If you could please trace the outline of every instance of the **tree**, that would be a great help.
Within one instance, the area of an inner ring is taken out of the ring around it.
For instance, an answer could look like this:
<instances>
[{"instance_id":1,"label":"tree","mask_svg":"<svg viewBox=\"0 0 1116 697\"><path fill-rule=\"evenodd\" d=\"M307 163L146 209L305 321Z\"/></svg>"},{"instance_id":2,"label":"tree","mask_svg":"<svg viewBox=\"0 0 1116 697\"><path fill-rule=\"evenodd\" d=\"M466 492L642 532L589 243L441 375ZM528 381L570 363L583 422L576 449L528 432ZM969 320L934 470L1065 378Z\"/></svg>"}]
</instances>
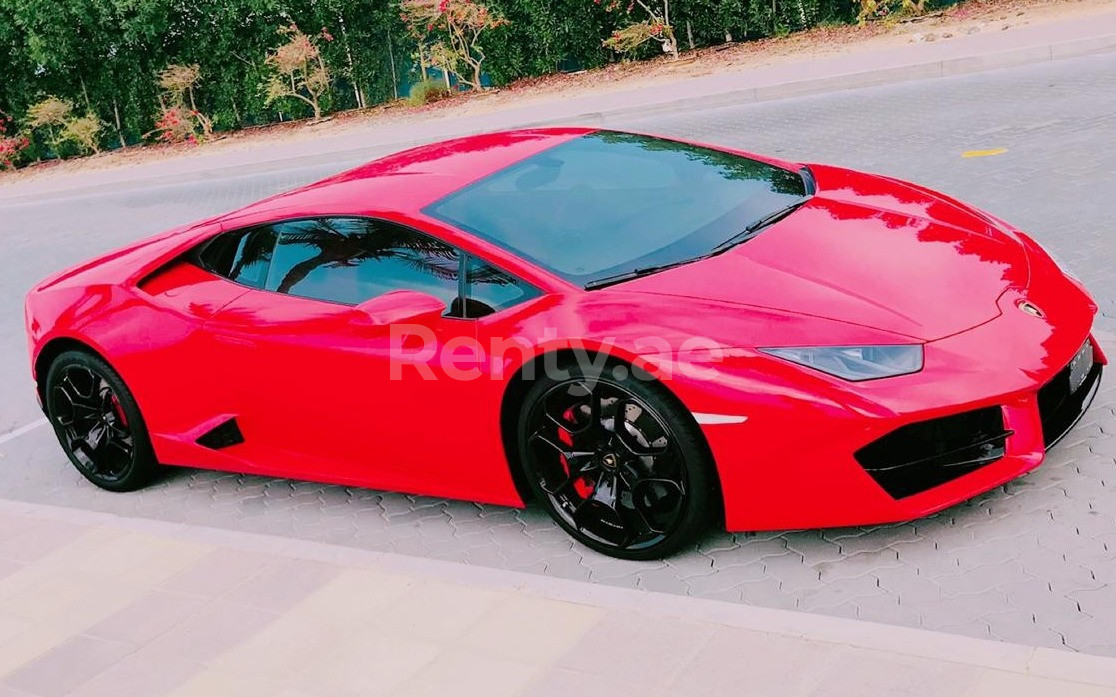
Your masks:
<instances>
[{"instance_id":1,"label":"tree","mask_svg":"<svg viewBox=\"0 0 1116 697\"><path fill-rule=\"evenodd\" d=\"M265 84L267 104L285 98L296 98L313 108L314 120L320 120L322 115L321 100L330 87L330 74L318 46L312 38L304 33L295 24L279 29L280 34L287 37L287 41L274 50L265 61L273 72ZM317 37L332 42L332 37L324 27Z\"/></svg>"},{"instance_id":2,"label":"tree","mask_svg":"<svg viewBox=\"0 0 1116 697\"><path fill-rule=\"evenodd\" d=\"M100 152L100 134L104 125L94 113L90 112L80 117L70 117L63 126L62 137L63 141L73 144L81 154L94 154Z\"/></svg>"},{"instance_id":3,"label":"tree","mask_svg":"<svg viewBox=\"0 0 1116 697\"><path fill-rule=\"evenodd\" d=\"M677 59L679 55L678 46L673 27L670 23L670 0L662 0L662 12L641 0L633 0L624 11L629 17L637 4L646 16L638 21L632 21L624 27L613 32L611 36L603 42L603 45L619 53L629 53L650 40L656 41L662 46L662 50ZM609 0L606 10L613 12L621 7L621 0ZM599 4L601 0L593 0Z\"/></svg>"},{"instance_id":4,"label":"tree","mask_svg":"<svg viewBox=\"0 0 1116 697\"><path fill-rule=\"evenodd\" d=\"M32 133L39 132L44 133L44 139L49 146L57 152L64 140L62 136L67 121L72 117L73 107L71 102L53 96L49 96L33 105L28 109L25 125Z\"/></svg>"},{"instance_id":5,"label":"tree","mask_svg":"<svg viewBox=\"0 0 1116 697\"><path fill-rule=\"evenodd\" d=\"M160 96L160 112L156 119L156 132L160 133L159 138L165 142L187 142L196 143L212 134L212 121L197 109L193 88L200 82L201 76L200 67L196 64L186 65L172 64L160 71L157 81L163 92Z\"/></svg>"},{"instance_id":6,"label":"tree","mask_svg":"<svg viewBox=\"0 0 1116 697\"><path fill-rule=\"evenodd\" d=\"M482 77L483 64L486 57L482 45L482 37L492 30L508 24L508 20L484 4L468 0L402 0L400 4L401 16L410 28L422 51L426 41L433 39L433 44L424 49L436 66L457 76L459 81L475 90L483 90Z\"/></svg>"},{"instance_id":7,"label":"tree","mask_svg":"<svg viewBox=\"0 0 1116 697\"><path fill-rule=\"evenodd\" d=\"M45 132L45 141L60 158L63 145L67 143L72 144L81 154L96 153L100 151L99 136L103 125L99 118L91 111L80 117L73 114L73 104L52 95L29 107L26 124L30 131Z\"/></svg>"}]
</instances>

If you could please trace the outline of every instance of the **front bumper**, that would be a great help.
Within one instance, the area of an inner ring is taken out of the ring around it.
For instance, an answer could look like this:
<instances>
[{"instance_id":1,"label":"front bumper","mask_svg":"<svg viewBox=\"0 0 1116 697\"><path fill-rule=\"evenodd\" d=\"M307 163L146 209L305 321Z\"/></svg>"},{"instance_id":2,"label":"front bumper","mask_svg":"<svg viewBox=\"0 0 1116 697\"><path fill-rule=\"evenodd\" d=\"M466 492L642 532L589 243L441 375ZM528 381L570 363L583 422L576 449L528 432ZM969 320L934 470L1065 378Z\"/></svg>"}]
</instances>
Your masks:
<instances>
[{"instance_id":1,"label":"front bumper","mask_svg":"<svg viewBox=\"0 0 1116 697\"><path fill-rule=\"evenodd\" d=\"M1064 437L1082 417L1092 402L1099 387L1103 366L1095 362L1096 352L1092 340L1087 340L1069 364L1035 394L1034 406L1037 410L1041 427L1039 434L1028 429L1033 423L1033 410L1028 410L1024 418L1017 410L1009 411L999 406L991 406L906 425L861 448L854 455L859 464L892 498L902 499L928 491L999 461L1007 456L1018 429L1022 430L1021 439L1033 441L1023 447L1024 452L1047 450ZM1041 435L1041 443L1036 442L1036 435Z\"/></svg>"},{"instance_id":2,"label":"front bumper","mask_svg":"<svg viewBox=\"0 0 1116 697\"><path fill-rule=\"evenodd\" d=\"M1095 308L1083 293L1044 298L1029 288L1027 297L1048 311L1050 319L1036 318L1017 309L1022 294L1008 290L1000 300L1001 316L977 327L927 344L925 368L918 374L841 386L830 380L830 392L819 398L815 390L779 388L778 392L736 407L748 420L735 426L711 425L703 427L716 461L724 494L726 527L731 530L761 530L830 527L898 522L926 516L996 487L1039 466L1047 449L1070 430L1088 407L1097 391L1106 358L1090 332ZM960 442L961 446L977 444L959 457L948 448L906 453L912 467L950 465L945 472L918 480L914 486L887 489L856 457L867 447L904 427L981 410L1002 417L999 430L985 421L984 437ZM1069 389L1070 363L1087 341L1094 362L1077 389Z\"/></svg>"}]
</instances>

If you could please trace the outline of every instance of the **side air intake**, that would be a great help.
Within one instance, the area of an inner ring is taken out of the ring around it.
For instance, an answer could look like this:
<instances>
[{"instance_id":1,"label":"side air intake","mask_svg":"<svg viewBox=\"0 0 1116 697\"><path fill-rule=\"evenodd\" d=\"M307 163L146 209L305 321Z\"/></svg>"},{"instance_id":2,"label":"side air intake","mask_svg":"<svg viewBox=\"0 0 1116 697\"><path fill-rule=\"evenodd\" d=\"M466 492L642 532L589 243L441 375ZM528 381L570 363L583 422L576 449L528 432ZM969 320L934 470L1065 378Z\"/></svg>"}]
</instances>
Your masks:
<instances>
[{"instance_id":1,"label":"side air intake","mask_svg":"<svg viewBox=\"0 0 1116 697\"><path fill-rule=\"evenodd\" d=\"M200 446L216 450L243 443L245 440L235 418L230 418L201 436L196 441Z\"/></svg>"}]
</instances>

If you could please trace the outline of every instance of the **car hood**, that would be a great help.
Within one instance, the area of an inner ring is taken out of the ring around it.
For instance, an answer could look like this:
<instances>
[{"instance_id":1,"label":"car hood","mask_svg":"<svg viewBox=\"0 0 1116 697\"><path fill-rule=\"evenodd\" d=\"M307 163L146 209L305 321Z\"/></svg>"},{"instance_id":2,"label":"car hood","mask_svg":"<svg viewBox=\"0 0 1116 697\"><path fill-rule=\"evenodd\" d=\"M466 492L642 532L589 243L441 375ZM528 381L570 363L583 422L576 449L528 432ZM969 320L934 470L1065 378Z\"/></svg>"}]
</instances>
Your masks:
<instances>
[{"instance_id":1,"label":"car hood","mask_svg":"<svg viewBox=\"0 0 1116 697\"><path fill-rule=\"evenodd\" d=\"M892 179L831 167L810 165L817 181L817 193L805 206L752 239L719 255L622 284L624 291L697 298L827 318L929 342L974 327L1000 315L997 300L1008 287L1025 288L1029 275L1026 251L1019 239L992 219L947 197Z\"/></svg>"}]
</instances>

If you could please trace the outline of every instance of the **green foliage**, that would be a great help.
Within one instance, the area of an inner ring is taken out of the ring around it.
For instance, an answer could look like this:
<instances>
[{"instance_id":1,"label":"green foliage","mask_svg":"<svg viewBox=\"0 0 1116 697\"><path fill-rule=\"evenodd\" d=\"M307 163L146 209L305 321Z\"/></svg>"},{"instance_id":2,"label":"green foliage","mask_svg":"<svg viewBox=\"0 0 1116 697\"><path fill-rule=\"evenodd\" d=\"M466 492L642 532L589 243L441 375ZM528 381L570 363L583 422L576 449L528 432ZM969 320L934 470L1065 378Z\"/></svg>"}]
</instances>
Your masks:
<instances>
[{"instance_id":1,"label":"green foliage","mask_svg":"<svg viewBox=\"0 0 1116 697\"><path fill-rule=\"evenodd\" d=\"M326 26L333 40L313 39L330 77L318 100L322 112L360 107L393 99L418 71L410 71L409 57L419 48L400 15L400 0L0 0L0 111L23 123L30 107L52 94L71 104L82 129L63 140L61 125L35 134L20 156L25 159L140 142L170 106L157 76L169 65L195 67L203 78L189 109L207 115L215 132L310 115L314 108L294 97L268 99L261 87L274 72L266 60L282 42L276 31L293 24L315 32ZM636 3L633 15L607 11L607 0L482 0L493 16L508 20L484 30L482 39L484 84L505 84L521 77L598 67L620 57L602 44L617 30L648 18ZM917 0L669 0L669 22L680 50L714 44L760 38L826 23L855 21L867 2L896 11L922 7ZM661 55L661 45L651 37L634 49L633 58ZM459 66L470 82L476 78L471 65ZM643 0L650 8L666 8L661 0Z\"/></svg>"},{"instance_id":2,"label":"green foliage","mask_svg":"<svg viewBox=\"0 0 1116 697\"><path fill-rule=\"evenodd\" d=\"M408 97L408 101L413 105L418 106L442 100L450 96L450 90L446 88L445 84L441 81L433 79L425 79L411 86Z\"/></svg>"},{"instance_id":3,"label":"green foliage","mask_svg":"<svg viewBox=\"0 0 1116 697\"><path fill-rule=\"evenodd\" d=\"M24 123L31 133L39 135L55 154L60 157L70 150L74 150L80 155L100 152L99 137L103 126L100 120L93 112L88 112L83 116L75 116L73 105L68 101L53 96L49 96L30 107Z\"/></svg>"},{"instance_id":4,"label":"green foliage","mask_svg":"<svg viewBox=\"0 0 1116 697\"><path fill-rule=\"evenodd\" d=\"M84 116L71 118L66 121L61 132L61 142L70 144L81 154L88 154L100 152L100 134L103 124L95 114L89 113Z\"/></svg>"}]
</instances>

